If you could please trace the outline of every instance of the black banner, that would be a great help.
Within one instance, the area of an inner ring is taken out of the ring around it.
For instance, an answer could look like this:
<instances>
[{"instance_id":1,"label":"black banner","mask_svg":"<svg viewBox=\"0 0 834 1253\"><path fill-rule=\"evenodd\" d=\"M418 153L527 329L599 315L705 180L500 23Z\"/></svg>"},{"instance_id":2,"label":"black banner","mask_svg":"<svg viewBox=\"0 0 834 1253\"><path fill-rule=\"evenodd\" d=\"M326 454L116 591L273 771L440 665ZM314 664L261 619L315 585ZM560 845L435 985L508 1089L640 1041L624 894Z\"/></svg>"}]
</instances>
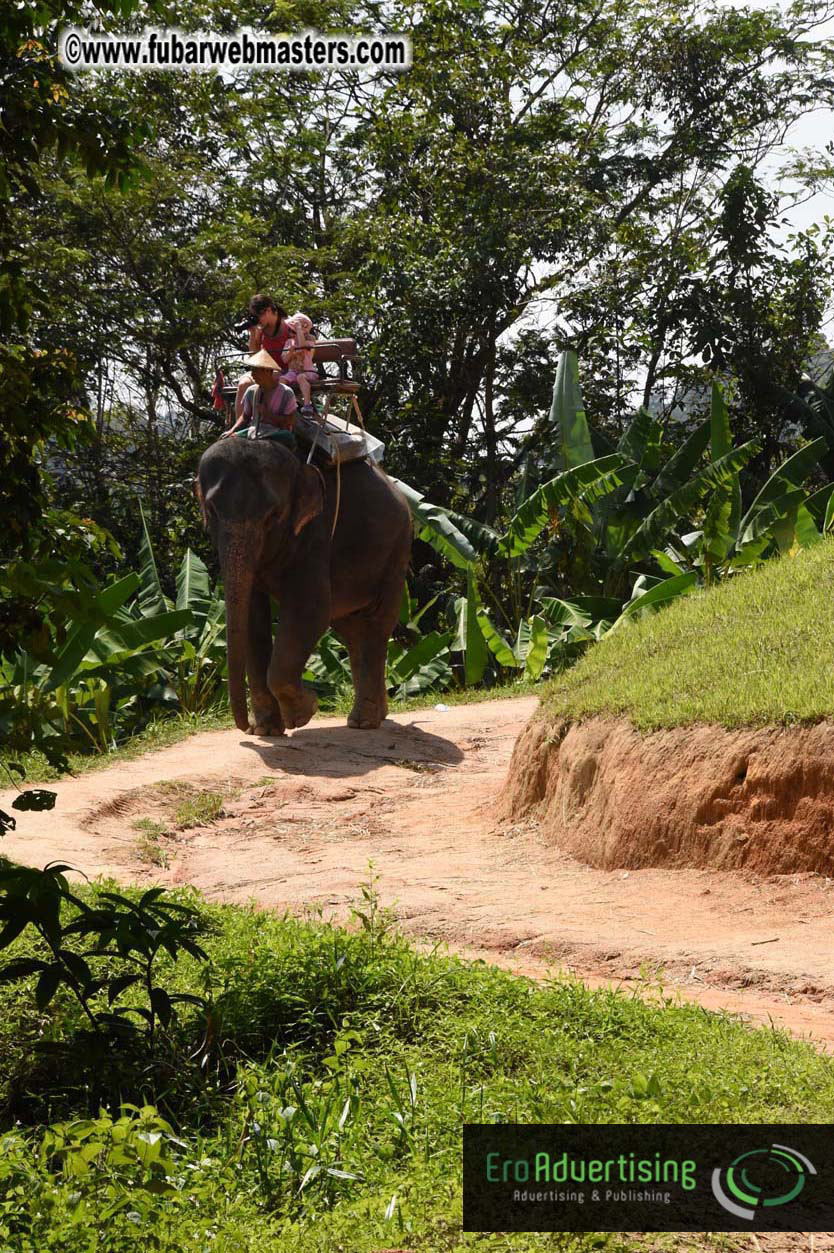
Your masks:
<instances>
[{"instance_id":1,"label":"black banner","mask_svg":"<svg viewBox=\"0 0 834 1253\"><path fill-rule=\"evenodd\" d=\"M834 1127L826 1124L782 1125L528 1125L490 1124L464 1126L463 1197L464 1230L504 1232L565 1231L639 1231L654 1232L751 1231L834 1232Z\"/></svg>"}]
</instances>

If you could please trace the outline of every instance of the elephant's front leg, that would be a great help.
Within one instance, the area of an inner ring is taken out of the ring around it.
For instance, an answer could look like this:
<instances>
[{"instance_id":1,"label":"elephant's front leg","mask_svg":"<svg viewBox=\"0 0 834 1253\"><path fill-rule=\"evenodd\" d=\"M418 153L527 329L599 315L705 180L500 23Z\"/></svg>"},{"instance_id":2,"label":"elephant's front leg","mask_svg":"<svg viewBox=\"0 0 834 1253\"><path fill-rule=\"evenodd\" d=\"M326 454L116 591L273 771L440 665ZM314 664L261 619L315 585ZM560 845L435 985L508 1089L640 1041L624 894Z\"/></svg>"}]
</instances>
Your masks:
<instances>
[{"instance_id":1,"label":"elephant's front leg","mask_svg":"<svg viewBox=\"0 0 834 1253\"><path fill-rule=\"evenodd\" d=\"M311 719L318 706L315 693L302 685L301 676L311 653L329 625L330 609L329 584L324 580L308 577L292 588L290 594L283 593L280 601L278 629L268 675L268 686L278 701L287 729L302 727Z\"/></svg>"},{"instance_id":2,"label":"elephant's front leg","mask_svg":"<svg viewBox=\"0 0 834 1253\"><path fill-rule=\"evenodd\" d=\"M285 726L280 706L268 686L268 673L273 646L269 597L265 591L254 587L251 597L247 644L246 664L252 709L252 719L249 729L250 733L266 736L280 736L285 734Z\"/></svg>"}]
</instances>

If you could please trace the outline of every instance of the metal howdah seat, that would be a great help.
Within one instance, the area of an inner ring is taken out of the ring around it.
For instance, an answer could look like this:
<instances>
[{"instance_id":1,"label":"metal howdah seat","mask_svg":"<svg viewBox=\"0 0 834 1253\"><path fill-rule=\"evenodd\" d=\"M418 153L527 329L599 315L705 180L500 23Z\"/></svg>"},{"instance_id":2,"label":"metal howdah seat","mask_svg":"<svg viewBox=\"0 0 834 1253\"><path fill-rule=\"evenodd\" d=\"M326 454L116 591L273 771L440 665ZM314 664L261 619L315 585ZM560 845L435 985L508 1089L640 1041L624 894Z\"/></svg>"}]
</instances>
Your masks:
<instances>
[{"instance_id":1,"label":"metal howdah seat","mask_svg":"<svg viewBox=\"0 0 834 1253\"><path fill-rule=\"evenodd\" d=\"M365 427L357 398L360 387L358 379L359 358L356 342L353 338L338 338L318 341L312 348L313 360L319 375L318 380L310 382L312 395L324 397L323 419L331 416L332 397L341 395L351 398L344 419L348 423L352 414L361 427ZM232 370L246 371L242 363L248 352L224 354L223 361ZM228 412L233 409L237 388L237 380L222 387L222 393ZM297 386L293 389L299 394Z\"/></svg>"}]
</instances>

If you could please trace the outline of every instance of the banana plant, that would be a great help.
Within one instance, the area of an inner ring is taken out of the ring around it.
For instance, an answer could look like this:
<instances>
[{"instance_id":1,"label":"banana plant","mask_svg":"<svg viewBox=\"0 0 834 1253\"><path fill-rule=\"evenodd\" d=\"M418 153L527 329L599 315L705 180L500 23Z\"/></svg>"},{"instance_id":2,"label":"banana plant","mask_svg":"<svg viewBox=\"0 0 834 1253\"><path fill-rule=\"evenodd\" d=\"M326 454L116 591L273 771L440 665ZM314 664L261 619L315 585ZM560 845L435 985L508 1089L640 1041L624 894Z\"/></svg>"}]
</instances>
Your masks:
<instances>
[{"instance_id":1,"label":"banana plant","mask_svg":"<svg viewBox=\"0 0 834 1253\"><path fill-rule=\"evenodd\" d=\"M454 677L449 661L450 632L432 631L423 635L415 632L418 641L407 646L395 639L389 640L386 670L386 684L389 694L399 699L415 696L428 690L443 690L452 684ZM352 684L350 664L346 648L331 630L322 637L303 674L304 682L313 687L320 699L332 703L351 689Z\"/></svg>"},{"instance_id":2,"label":"banana plant","mask_svg":"<svg viewBox=\"0 0 834 1253\"><path fill-rule=\"evenodd\" d=\"M822 532L830 523L833 483L809 495L803 484L826 456L827 445L824 438L817 437L777 466L743 514L739 474L716 488L705 510L701 527L683 536L680 542L670 541L665 549L652 554L665 572L675 575L690 569L699 571L706 586L730 573L758 564L774 551L783 554L819 541ZM713 382L711 401L711 439L713 456L726 456L730 441L729 417L720 387Z\"/></svg>"},{"instance_id":3,"label":"banana plant","mask_svg":"<svg viewBox=\"0 0 834 1253\"><path fill-rule=\"evenodd\" d=\"M386 680L388 690L395 698L404 699L432 690L442 690L452 685L454 676L449 661L451 633L432 631L423 636L418 642L407 649L397 641L389 641Z\"/></svg>"},{"instance_id":4,"label":"banana plant","mask_svg":"<svg viewBox=\"0 0 834 1253\"><path fill-rule=\"evenodd\" d=\"M3 675L16 702L30 709L30 716L55 734L78 732L96 749L104 752L112 743L116 724L121 721L133 722L139 696L159 670L159 642L168 638L191 618L187 611L163 611L144 617L126 604L140 586L140 576L132 572L97 592L83 594L83 615L68 619L65 640L51 664L39 662L22 650Z\"/></svg>"},{"instance_id":5,"label":"banana plant","mask_svg":"<svg viewBox=\"0 0 834 1253\"><path fill-rule=\"evenodd\" d=\"M834 478L834 371L830 371L825 381L814 381L807 375L803 377L794 393L784 392L783 398L788 416L801 424L804 434L809 440L820 437L826 440L826 453L819 459L828 478Z\"/></svg>"},{"instance_id":6,"label":"banana plant","mask_svg":"<svg viewBox=\"0 0 834 1253\"><path fill-rule=\"evenodd\" d=\"M489 661L532 678L570 662L588 643L692 591L700 582L707 585L776 551L784 552L815 542L834 522L834 484L809 495L802 486L827 449L822 437L811 442L780 465L742 514L741 472L758 450L755 440L733 448L728 414L719 385L713 383L709 418L693 430L670 456L665 453L661 423L643 408L637 412L614 449L597 458L582 402L575 355L562 353L554 389L549 423L558 440L551 462L560 472L532 491L522 491L504 533L428 504L421 496L412 506L424 537L442 552L454 545L457 566L466 571L467 591L454 602L456 629L452 650L462 655L465 682L480 682ZM546 527L556 536L570 534L580 592L561 598L547 581L546 560L537 585L534 547ZM698 530L684 528L696 513L703 519ZM495 595L496 581L508 594ZM524 577L529 585L526 597L521 594Z\"/></svg>"},{"instance_id":7,"label":"banana plant","mask_svg":"<svg viewBox=\"0 0 834 1253\"><path fill-rule=\"evenodd\" d=\"M159 678L151 693L153 698L192 714L202 712L213 702L225 674L226 663L224 602L218 588L212 590L207 567L191 549L187 549L176 578L176 603L172 602L163 591L142 504L138 501L143 534L140 546L140 582L134 610L142 617L155 619L164 614L180 615L169 644L162 655Z\"/></svg>"},{"instance_id":8,"label":"banana plant","mask_svg":"<svg viewBox=\"0 0 834 1253\"><path fill-rule=\"evenodd\" d=\"M467 686L479 684L491 659L500 666L534 681L542 675L553 639L546 620L541 614L534 614L519 621L512 640L492 621L479 596L478 585L474 570L467 571L467 595L455 600L456 628L450 650L461 654L464 680Z\"/></svg>"},{"instance_id":9,"label":"banana plant","mask_svg":"<svg viewBox=\"0 0 834 1253\"><path fill-rule=\"evenodd\" d=\"M199 557L188 548L177 577L177 610L190 612L190 620L175 637L174 645L177 651L173 688L182 709L192 715L205 710L215 698L226 671L226 625L224 600L217 589L211 590L208 570Z\"/></svg>"},{"instance_id":10,"label":"banana plant","mask_svg":"<svg viewBox=\"0 0 834 1253\"><path fill-rule=\"evenodd\" d=\"M141 503L139 507L142 529L138 570L81 599L84 612L67 621L65 639L50 665L22 653L3 676L15 699L29 708L31 717L58 734L74 733L97 751L106 751L113 743L117 732L133 733L146 722L151 709L160 704L194 713L206 708L215 697L225 670L225 617L222 596L211 590L206 566L188 549L178 574L176 603L164 595Z\"/></svg>"}]
</instances>

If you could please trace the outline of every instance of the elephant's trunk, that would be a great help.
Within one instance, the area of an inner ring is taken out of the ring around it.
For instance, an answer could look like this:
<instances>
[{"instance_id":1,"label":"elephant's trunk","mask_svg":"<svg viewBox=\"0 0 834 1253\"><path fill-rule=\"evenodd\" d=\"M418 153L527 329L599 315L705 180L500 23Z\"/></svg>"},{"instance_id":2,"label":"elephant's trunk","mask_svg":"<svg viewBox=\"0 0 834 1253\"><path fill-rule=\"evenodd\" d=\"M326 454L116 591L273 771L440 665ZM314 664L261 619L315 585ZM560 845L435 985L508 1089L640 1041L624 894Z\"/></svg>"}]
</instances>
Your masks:
<instances>
[{"instance_id":1,"label":"elephant's trunk","mask_svg":"<svg viewBox=\"0 0 834 1253\"><path fill-rule=\"evenodd\" d=\"M252 564L253 554L248 549L241 535L221 545L221 564L223 572L226 614L226 633L229 700L237 729L247 732L249 725L246 692L246 661L248 626L253 579Z\"/></svg>"}]
</instances>

